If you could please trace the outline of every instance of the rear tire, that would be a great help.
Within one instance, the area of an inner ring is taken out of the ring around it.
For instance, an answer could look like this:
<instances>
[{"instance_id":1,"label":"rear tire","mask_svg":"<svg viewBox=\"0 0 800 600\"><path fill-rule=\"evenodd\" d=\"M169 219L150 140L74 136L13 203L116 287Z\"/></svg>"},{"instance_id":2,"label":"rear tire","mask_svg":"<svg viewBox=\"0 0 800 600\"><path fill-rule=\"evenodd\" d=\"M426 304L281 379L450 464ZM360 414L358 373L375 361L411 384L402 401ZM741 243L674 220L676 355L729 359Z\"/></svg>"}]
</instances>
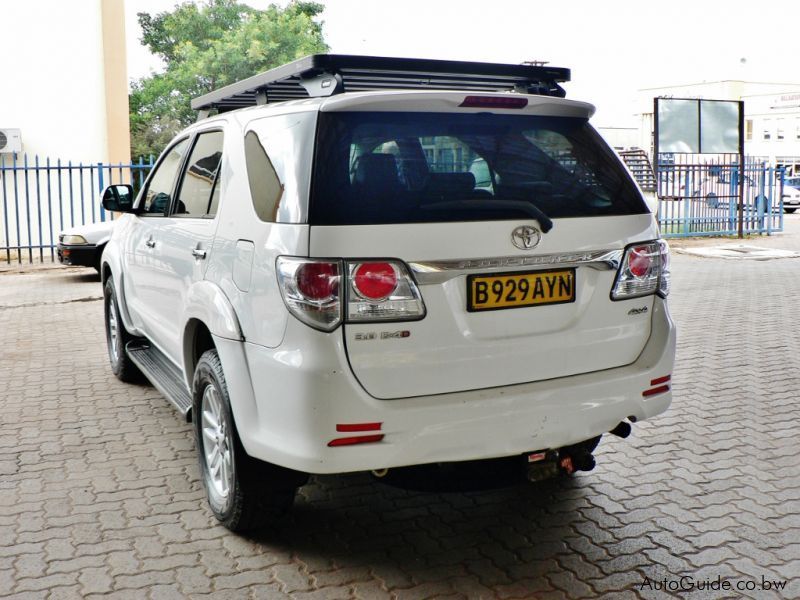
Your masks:
<instances>
[{"instance_id":1,"label":"rear tire","mask_svg":"<svg viewBox=\"0 0 800 600\"><path fill-rule=\"evenodd\" d=\"M201 477L212 513L229 530L239 532L258 528L272 523L288 511L292 505L297 488L307 480L307 475L254 459L245 452L235 427L224 373L216 350L208 350L201 356L196 369L193 384L193 420Z\"/></svg>"},{"instance_id":2,"label":"rear tire","mask_svg":"<svg viewBox=\"0 0 800 600\"><path fill-rule=\"evenodd\" d=\"M784 210L785 212L790 214L795 213L795 211L798 209L794 208L786 208L785 206Z\"/></svg>"},{"instance_id":3,"label":"rear tire","mask_svg":"<svg viewBox=\"0 0 800 600\"><path fill-rule=\"evenodd\" d=\"M125 347L134 337L127 331L121 318L113 278L109 277L104 286L104 303L106 336L109 359L112 371L117 378L126 383L140 382L142 375L138 368L127 355Z\"/></svg>"}]
</instances>

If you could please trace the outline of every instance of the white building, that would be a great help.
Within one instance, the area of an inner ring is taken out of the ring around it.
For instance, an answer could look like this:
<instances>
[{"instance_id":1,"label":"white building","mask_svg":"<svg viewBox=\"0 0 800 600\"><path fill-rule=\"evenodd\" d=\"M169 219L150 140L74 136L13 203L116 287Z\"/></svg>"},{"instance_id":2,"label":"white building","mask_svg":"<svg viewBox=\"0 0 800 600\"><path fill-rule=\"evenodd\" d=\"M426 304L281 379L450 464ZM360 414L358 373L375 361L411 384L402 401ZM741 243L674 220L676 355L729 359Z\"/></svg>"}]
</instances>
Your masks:
<instances>
[{"instance_id":1,"label":"white building","mask_svg":"<svg viewBox=\"0 0 800 600\"><path fill-rule=\"evenodd\" d=\"M76 3L57 0L29 0L4 3L2 9L3 64L0 80L0 129L20 129L24 153L76 161L129 162L128 88L125 45L124 9L123 0L82 0Z\"/></svg>"},{"instance_id":2,"label":"white building","mask_svg":"<svg viewBox=\"0 0 800 600\"><path fill-rule=\"evenodd\" d=\"M58 159L64 164L130 163L128 91L123 0L28 0L2 4L3 59L0 80L0 134L0 198L0 261L8 262L27 254L29 259L50 257L59 231L70 226L97 221L104 216L99 203L100 188L111 176L111 172L79 168L56 168Z\"/></svg>"}]
</instances>

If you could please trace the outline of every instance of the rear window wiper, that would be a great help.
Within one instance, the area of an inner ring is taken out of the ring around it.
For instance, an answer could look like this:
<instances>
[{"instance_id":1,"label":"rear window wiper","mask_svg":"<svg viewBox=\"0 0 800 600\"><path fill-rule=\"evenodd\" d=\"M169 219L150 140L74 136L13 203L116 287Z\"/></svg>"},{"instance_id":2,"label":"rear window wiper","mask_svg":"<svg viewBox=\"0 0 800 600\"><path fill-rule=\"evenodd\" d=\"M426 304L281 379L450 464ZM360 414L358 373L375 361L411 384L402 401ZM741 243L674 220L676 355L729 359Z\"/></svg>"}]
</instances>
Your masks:
<instances>
[{"instance_id":1,"label":"rear window wiper","mask_svg":"<svg viewBox=\"0 0 800 600\"><path fill-rule=\"evenodd\" d=\"M459 200L455 201L444 201L420 206L425 210L515 210L524 212L538 221L544 234L552 229L553 225L553 221L539 208L527 201L503 200Z\"/></svg>"}]
</instances>

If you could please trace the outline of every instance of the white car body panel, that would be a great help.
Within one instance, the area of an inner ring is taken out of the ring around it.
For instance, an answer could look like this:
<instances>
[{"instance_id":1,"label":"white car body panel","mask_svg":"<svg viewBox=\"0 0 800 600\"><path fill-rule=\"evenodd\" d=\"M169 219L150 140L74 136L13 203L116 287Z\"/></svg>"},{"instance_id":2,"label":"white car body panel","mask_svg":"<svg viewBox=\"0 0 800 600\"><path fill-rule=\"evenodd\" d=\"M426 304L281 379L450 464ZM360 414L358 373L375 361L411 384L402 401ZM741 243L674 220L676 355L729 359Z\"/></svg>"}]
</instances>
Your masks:
<instances>
[{"instance_id":1,"label":"white car body panel","mask_svg":"<svg viewBox=\"0 0 800 600\"><path fill-rule=\"evenodd\" d=\"M385 399L444 393L536 381L621 366L634 362L649 337L652 296L613 302L609 296L617 271L578 265L576 273L576 300L572 303L467 313L467 278L464 274L441 283L419 283L428 314L422 321L395 323L347 323L344 328L348 356L355 375L373 397ZM519 221L436 223L396 225L311 227L311 256L392 257L411 263L459 259L492 259L499 256L530 257L597 250L620 250L633 241L658 238L651 214L622 217L555 219L553 228L532 251L517 250L511 243L512 229L531 222ZM556 267L491 267L470 272L481 273L548 270ZM381 339L380 332L409 331L408 337ZM632 308L648 310L634 316L627 314ZM369 333L375 333L375 339L363 339Z\"/></svg>"},{"instance_id":2,"label":"white car body panel","mask_svg":"<svg viewBox=\"0 0 800 600\"><path fill-rule=\"evenodd\" d=\"M332 96L321 100L319 111L324 112L345 111L349 112L366 111L438 112L480 113L488 110L482 107L468 108L460 106L466 96L478 94L482 97L491 97L508 98L508 94L493 92L397 91L387 91L349 94ZM589 118L595 113L595 106L585 102L542 96L526 96L528 103L527 107L510 109L494 108L490 112L501 114L533 114L543 116L555 116Z\"/></svg>"},{"instance_id":3,"label":"white car body panel","mask_svg":"<svg viewBox=\"0 0 800 600\"><path fill-rule=\"evenodd\" d=\"M387 401L375 399L363 390L347 365L347 358L341 336L314 331L295 319L290 321L284 343L278 350L245 343L248 370L255 391L256 407L250 407L245 418L237 418L237 427L248 455L309 473L337 473L443 461L458 461L507 456L579 442L607 432L628 415L640 421L664 412L671 402L671 391L646 398L642 394L653 379L671 373L674 365L675 329L664 301L658 297L653 303L653 332L644 350L634 363L614 369L533 383ZM380 422L386 438L382 443L360 446L328 448L329 441L343 435L335 430L338 423ZM238 365L235 373L244 378L244 366Z\"/></svg>"}]
</instances>

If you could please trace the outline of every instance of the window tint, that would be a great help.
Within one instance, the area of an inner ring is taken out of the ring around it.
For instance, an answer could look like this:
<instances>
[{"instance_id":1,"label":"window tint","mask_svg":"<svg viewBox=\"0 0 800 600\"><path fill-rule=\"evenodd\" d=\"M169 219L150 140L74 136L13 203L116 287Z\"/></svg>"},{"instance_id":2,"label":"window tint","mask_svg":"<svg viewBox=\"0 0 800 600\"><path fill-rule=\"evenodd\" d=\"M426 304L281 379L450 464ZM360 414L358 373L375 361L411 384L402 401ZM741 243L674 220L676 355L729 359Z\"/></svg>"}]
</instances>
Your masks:
<instances>
[{"instance_id":1,"label":"window tint","mask_svg":"<svg viewBox=\"0 0 800 600\"><path fill-rule=\"evenodd\" d=\"M489 114L329 112L320 114L311 193L310 220L312 224L363 224L517 219L535 217L539 210L552 218L640 214L649 211L621 163L584 118Z\"/></svg>"},{"instance_id":2,"label":"window tint","mask_svg":"<svg viewBox=\"0 0 800 600\"><path fill-rule=\"evenodd\" d=\"M169 207L177 174L189 142L188 138L177 143L169 149L153 173L147 185L143 201L143 215L148 216L164 216Z\"/></svg>"},{"instance_id":3,"label":"window tint","mask_svg":"<svg viewBox=\"0 0 800 600\"><path fill-rule=\"evenodd\" d=\"M223 143L223 133L219 131L214 131L199 134L192 149L181 184L180 191L172 212L176 216L201 218L206 217L213 217L217 209L219 194L217 182L217 177L221 162Z\"/></svg>"},{"instance_id":4,"label":"window tint","mask_svg":"<svg viewBox=\"0 0 800 600\"><path fill-rule=\"evenodd\" d=\"M275 222L277 218L277 213L284 188L269 157L260 142L258 136L255 132L251 131L245 135L245 146L246 166L253 205L259 219L266 222Z\"/></svg>"}]
</instances>

